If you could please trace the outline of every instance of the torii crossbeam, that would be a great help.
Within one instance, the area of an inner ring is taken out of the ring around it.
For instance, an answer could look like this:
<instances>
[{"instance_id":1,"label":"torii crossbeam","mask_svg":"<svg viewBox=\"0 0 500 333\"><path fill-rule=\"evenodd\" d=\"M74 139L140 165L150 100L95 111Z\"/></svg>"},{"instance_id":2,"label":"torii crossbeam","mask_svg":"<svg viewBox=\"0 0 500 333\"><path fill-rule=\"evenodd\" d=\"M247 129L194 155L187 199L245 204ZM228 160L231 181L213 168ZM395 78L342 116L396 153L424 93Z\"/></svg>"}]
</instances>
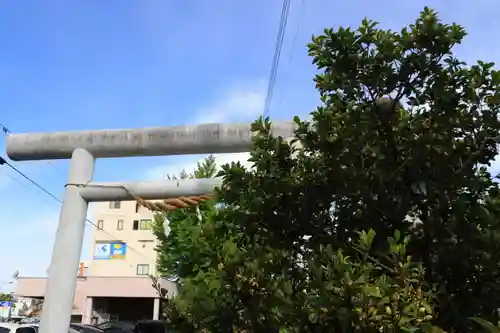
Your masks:
<instances>
[{"instance_id":1,"label":"torii crossbeam","mask_svg":"<svg viewBox=\"0 0 500 333\"><path fill-rule=\"evenodd\" d=\"M53 250L40 326L40 333L67 332L69 327L84 234L84 229L89 201L110 201L133 200L135 196L150 200L173 198L183 196L197 196L211 193L220 183L220 179L207 179L122 183L98 183L92 182L94 170L95 158L146 156L166 156L171 155L233 153L246 152L250 150L252 133L249 124L205 124L196 126L164 127L118 130L81 131L49 133L17 134L7 136L7 154L13 161L67 159L71 159L70 167ZM296 125L292 121L272 124L272 130L275 135L287 138L292 137Z\"/></svg>"}]
</instances>

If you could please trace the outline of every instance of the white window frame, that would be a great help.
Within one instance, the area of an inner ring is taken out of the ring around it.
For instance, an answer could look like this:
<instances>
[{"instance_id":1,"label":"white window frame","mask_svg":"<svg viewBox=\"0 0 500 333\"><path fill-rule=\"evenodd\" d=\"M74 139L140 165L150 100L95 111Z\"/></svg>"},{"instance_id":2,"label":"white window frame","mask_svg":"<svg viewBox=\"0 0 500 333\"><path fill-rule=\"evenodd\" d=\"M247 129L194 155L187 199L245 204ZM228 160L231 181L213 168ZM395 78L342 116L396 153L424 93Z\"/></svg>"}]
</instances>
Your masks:
<instances>
[{"instance_id":1,"label":"white window frame","mask_svg":"<svg viewBox=\"0 0 500 333\"><path fill-rule=\"evenodd\" d=\"M136 275L140 276L144 276L149 275L149 269L150 271L149 264L137 264L136 271Z\"/></svg>"}]
</instances>

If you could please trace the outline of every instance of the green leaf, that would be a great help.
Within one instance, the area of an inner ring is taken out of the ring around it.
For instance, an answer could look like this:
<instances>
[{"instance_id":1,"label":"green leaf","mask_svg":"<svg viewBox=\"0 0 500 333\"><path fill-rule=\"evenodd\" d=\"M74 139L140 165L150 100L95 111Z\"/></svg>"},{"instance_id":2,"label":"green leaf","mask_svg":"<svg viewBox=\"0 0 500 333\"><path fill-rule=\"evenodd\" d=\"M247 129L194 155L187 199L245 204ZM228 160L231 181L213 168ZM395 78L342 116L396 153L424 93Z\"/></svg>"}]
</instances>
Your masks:
<instances>
[{"instance_id":1,"label":"green leaf","mask_svg":"<svg viewBox=\"0 0 500 333\"><path fill-rule=\"evenodd\" d=\"M482 327L485 331L485 332L492 333L499 333L500 331L500 329L492 324L492 323L488 321L481 318L475 317L471 317L470 320Z\"/></svg>"}]
</instances>

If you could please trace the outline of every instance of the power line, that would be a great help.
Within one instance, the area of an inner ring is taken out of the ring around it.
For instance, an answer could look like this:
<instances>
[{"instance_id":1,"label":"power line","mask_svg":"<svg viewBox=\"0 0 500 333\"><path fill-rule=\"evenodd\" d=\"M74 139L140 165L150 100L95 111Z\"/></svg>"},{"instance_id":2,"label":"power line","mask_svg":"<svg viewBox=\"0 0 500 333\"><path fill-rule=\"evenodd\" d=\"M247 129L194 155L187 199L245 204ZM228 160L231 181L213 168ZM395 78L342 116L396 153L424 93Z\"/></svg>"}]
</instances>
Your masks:
<instances>
[{"instance_id":1,"label":"power line","mask_svg":"<svg viewBox=\"0 0 500 333\"><path fill-rule=\"evenodd\" d=\"M3 173L3 175L4 175L17 183L22 186L27 187L27 185L21 182L21 181L7 173L8 172ZM2 174L2 170L8 170L4 168L0 168L0 175Z\"/></svg>"},{"instance_id":2,"label":"power line","mask_svg":"<svg viewBox=\"0 0 500 333\"><path fill-rule=\"evenodd\" d=\"M56 196L47 190L42 186L29 177L11 164L1 157L0 158L0 165L6 165L8 166L20 175L38 188L45 193L60 203L62 203L62 200L61 200Z\"/></svg>"},{"instance_id":3,"label":"power line","mask_svg":"<svg viewBox=\"0 0 500 333\"><path fill-rule=\"evenodd\" d=\"M3 134L7 136L11 134L13 134L11 130L7 127L1 123L0 124L0 131L4 133ZM55 169L59 172L60 172L60 169L56 167L56 166L52 161L48 160L45 161L50 164Z\"/></svg>"},{"instance_id":4,"label":"power line","mask_svg":"<svg viewBox=\"0 0 500 333\"><path fill-rule=\"evenodd\" d=\"M306 10L304 9L305 5L305 0L301 0L299 7L297 21L296 19L296 24L295 29L293 33L292 41L291 45L290 54L286 68L291 68L292 61L294 56L295 52L296 45L302 21L302 18ZM281 106L285 92L284 94L283 90L282 90L279 98L278 105ZM286 75L286 70L285 73L285 77Z\"/></svg>"},{"instance_id":5,"label":"power line","mask_svg":"<svg viewBox=\"0 0 500 333\"><path fill-rule=\"evenodd\" d=\"M24 173L0 156L0 166L5 165L9 167L21 176L37 187L39 189L61 204L64 202L55 195L34 180ZM88 218L86 218L86 222L90 223L93 226L98 230L111 237L111 240L118 240L112 234L102 229ZM149 259L149 257L132 247L127 244L127 248Z\"/></svg>"},{"instance_id":6,"label":"power line","mask_svg":"<svg viewBox=\"0 0 500 333\"><path fill-rule=\"evenodd\" d=\"M0 123L0 130L6 135L11 134L11 131L5 126Z\"/></svg>"},{"instance_id":7,"label":"power line","mask_svg":"<svg viewBox=\"0 0 500 333\"><path fill-rule=\"evenodd\" d=\"M284 0L283 2L278 32L276 40L274 53L273 60L270 73L265 102L263 115L266 119L269 115L269 111L273 93L280 60L281 55L281 51L286 30L287 23L290 6L290 0Z\"/></svg>"}]
</instances>

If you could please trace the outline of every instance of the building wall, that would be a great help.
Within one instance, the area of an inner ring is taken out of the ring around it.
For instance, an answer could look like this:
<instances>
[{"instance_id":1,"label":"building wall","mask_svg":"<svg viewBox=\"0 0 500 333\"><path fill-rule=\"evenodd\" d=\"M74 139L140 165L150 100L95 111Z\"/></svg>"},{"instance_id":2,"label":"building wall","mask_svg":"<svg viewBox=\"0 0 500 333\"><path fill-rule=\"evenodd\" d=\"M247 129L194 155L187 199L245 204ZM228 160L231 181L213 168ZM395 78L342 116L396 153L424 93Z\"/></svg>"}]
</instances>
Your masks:
<instances>
[{"instance_id":1,"label":"building wall","mask_svg":"<svg viewBox=\"0 0 500 333\"><path fill-rule=\"evenodd\" d=\"M154 300L154 304L159 304L157 291L153 288L151 280L147 274L155 274L156 253L155 248L157 241L150 228L143 228L153 221L154 214L147 209L137 206L135 202L123 202L116 204L104 203L94 203L91 208L94 223L100 228L94 227L92 230L90 259L80 263L78 278L76 286L72 315L82 319L86 323L90 323L92 317L98 310L93 308L93 299L118 298L137 299L137 298ZM47 279L34 277L21 277L17 280L15 295L19 297L34 298L44 298ZM113 242L119 244L126 243L126 251L124 256L113 259L95 259L96 245ZM161 279L160 283L163 288L167 289L169 297L175 295L176 289L175 284ZM154 305L152 318L157 318L159 311L159 305ZM138 271L138 265L148 265L150 269Z\"/></svg>"},{"instance_id":2,"label":"building wall","mask_svg":"<svg viewBox=\"0 0 500 333\"><path fill-rule=\"evenodd\" d=\"M127 201L114 204L116 203L105 202L93 204L93 222L103 229L92 228L92 234L91 259L89 263L87 272L88 276L117 277L125 277L140 276L140 274L154 274L156 257L155 248L157 241L151 229L145 230L143 227L153 221L153 212L141 206L137 205L135 201ZM125 258L121 259L96 259L96 248L99 244L112 241L126 242L126 251Z\"/></svg>"},{"instance_id":3,"label":"building wall","mask_svg":"<svg viewBox=\"0 0 500 333\"><path fill-rule=\"evenodd\" d=\"M77 281L74 306L74 314L83 314L85 301L87 297L116 297L139 298L154 298L158 297L157 291L153 287L149 277L90 277L78 279ZM18 297L43 298L45 293L47 279L43 278L20 278L16 287L15 295ZM175 295L176 291L175 283L164 280L160 280L161 287L169 291L169 295Z\"/></svg>"}]
</instances>

